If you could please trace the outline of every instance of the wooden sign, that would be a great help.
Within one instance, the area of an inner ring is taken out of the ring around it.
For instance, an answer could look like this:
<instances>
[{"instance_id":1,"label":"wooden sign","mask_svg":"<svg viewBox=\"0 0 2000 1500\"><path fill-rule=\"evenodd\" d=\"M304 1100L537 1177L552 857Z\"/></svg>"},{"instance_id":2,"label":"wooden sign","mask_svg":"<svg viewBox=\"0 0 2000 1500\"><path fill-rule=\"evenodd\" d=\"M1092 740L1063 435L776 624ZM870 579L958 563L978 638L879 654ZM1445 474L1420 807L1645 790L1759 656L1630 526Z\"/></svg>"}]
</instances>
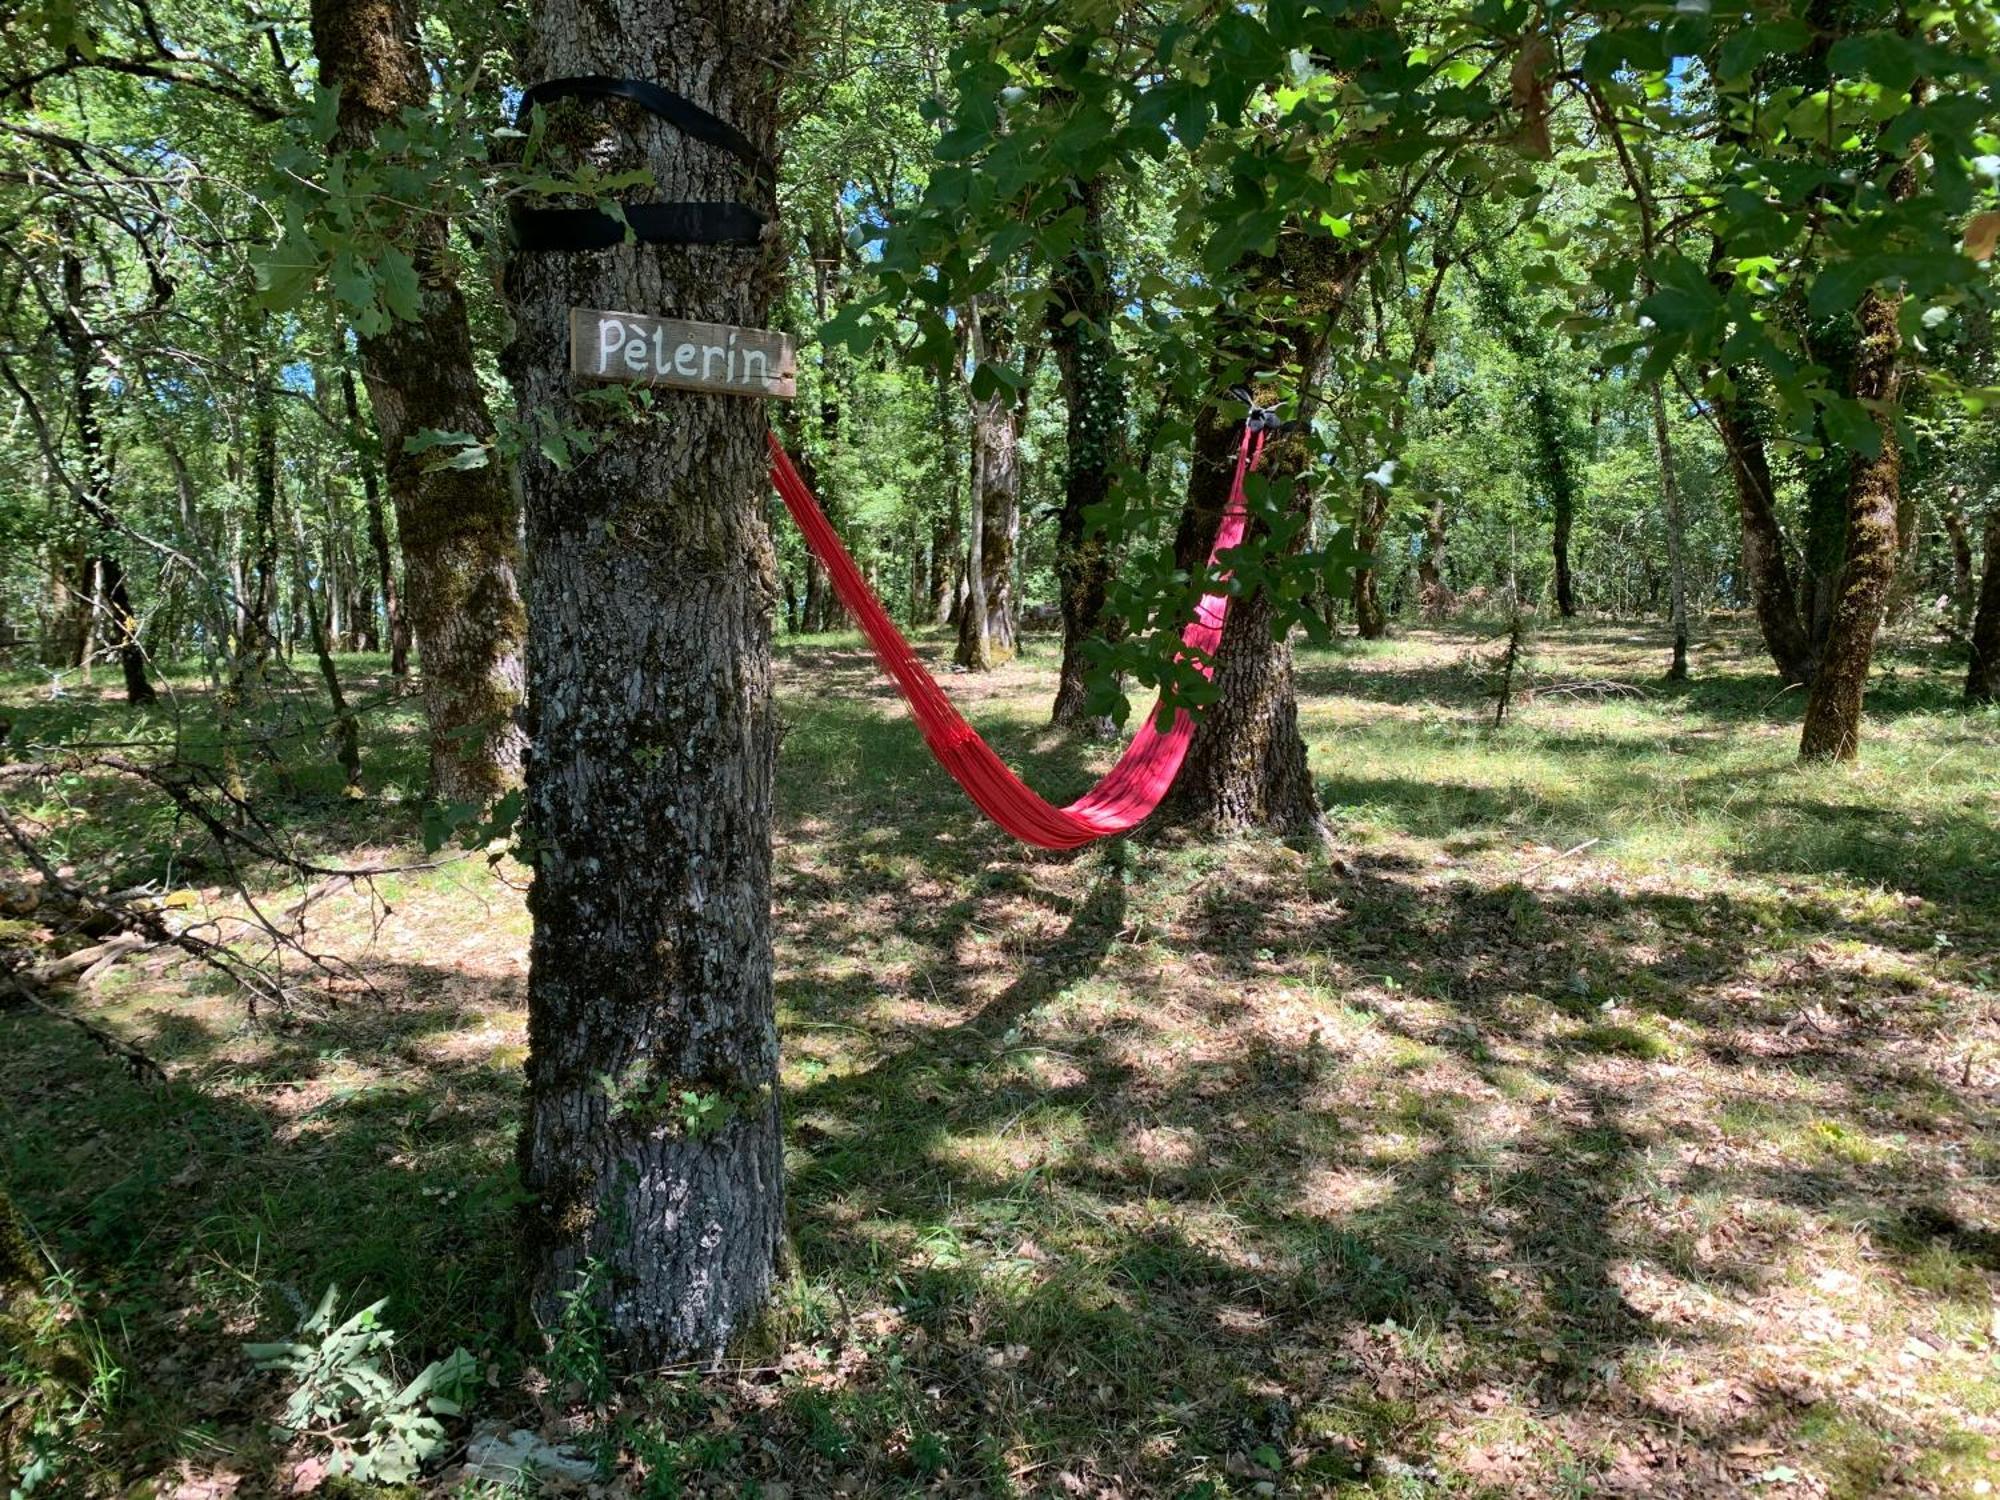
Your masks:
<instances>
[{"instance_id":1,"label":"wooden sign","mask_svg":"<svg viewBox=\"0 0 2000 1500\"><path fill-rule=\"evenodd\" d=\"M774 331L669 319L636 313L573 308L570 315L570 367L573 374L604 380L786 399L796 396L796 354L792 336Z\"/></svg>"}]
</instances>

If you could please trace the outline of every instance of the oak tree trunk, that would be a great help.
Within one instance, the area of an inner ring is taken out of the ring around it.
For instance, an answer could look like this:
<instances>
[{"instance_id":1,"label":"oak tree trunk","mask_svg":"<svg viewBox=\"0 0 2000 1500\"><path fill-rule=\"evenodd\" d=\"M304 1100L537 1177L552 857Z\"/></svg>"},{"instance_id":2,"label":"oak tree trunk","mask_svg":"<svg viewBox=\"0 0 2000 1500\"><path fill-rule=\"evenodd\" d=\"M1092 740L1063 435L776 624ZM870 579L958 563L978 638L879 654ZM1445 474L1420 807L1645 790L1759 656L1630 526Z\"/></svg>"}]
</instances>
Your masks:
<instances>
[{"instance_id":1,"label":"oak tree trunk","mask_svg":"<svg viewBox=\"0 0 2000 1500\"><path fill-rule=\"evenodd\" d=\"M1443 495L1436 495L1426 516L1423 543L1416 565L1419 582L1419 602L1425 618L1433 623L1442 622L1454 610L1455 601L1442 573L1448 534L1448 518Z\"/></svg>"},{"instance_id":2,"label":"oak tree trunk","mask_svg":"<svg viewBox=\"0 0 2000 1500\"><path fill-rule=\"evenodd\" d=\"M564 1294L586 1284L609 1344L630 1365L716 1356L759 1315L775 1275L783 1201L770 912L772 787L776 738L769 653L777 582L767 515L766 413L758 402L731 395L661 392L655 421L619 424L565 471L531 453L521 467L529 539L530 719L535 729L525 810L534 845L527 1113L519 1143L531 1307L546 1326L560 1317ZM768 153L778 117L778 74L791 34L791 0L537 0L528 57L530 80L598 74L656 80L730 122ZM578 253L514 253L506 277L517 333L505 359L524 413L595 427L568 373L568 309L627 308L723 324L765 327L778 277L776 235L764 251L651 243ZM748 184L736 160L644 113L594 102L563 101L549 108L549 149L614 172L649 168L662 201L743 201L772 212L769 186Z\"/></svg>"},{"instance_id":3,"label":"oak tree trunk","mask_svg":"<svg viewBox=\"0 0 2000 1500\"><path fill-rule=\"evenodd\" d=\"M956 664L980 671L1011 658L1017 645L1013 592L1013 565L1020 524L1021 472L1019 446L1027 392L1016 395L1002 385L986 398L971 397L973 518L971 529L977 588L968 598L980 600L981 608L967 607L960 617ZM975 362L1004 359L1010 351L1004 309L985 310L975 304L970 311L968 337Z\"/></svg>"},{"instance_id":4,"label":"oak tree trunk","mask_svg":"<svg viewBox=\"0 0 2000 1500\"><path fill-rule=\"evenodd\" d=\"M373 458L363 444L356 391L352 372L342 369L341 380L344 408L357 463L362 474L367 530L381 594L389 644L391 676L400 679L409 676L410 629L401 602L377 472Z\"/></svg>"},{"instance_id":5,"label":"oak tree trunk","mask_svg":"<svg viewBox=\"0 0 2000 1500\"><path fill-rule=\"evenodd\" d=\"M1686 545L1682 497L1676 473L1664 393L1661 383L1656 381L1651 390L1652 424L1660 476L1669 556L1670 592L1670 615L1673 634L1672 656L1667 676L1670 681L1683 681L1689 676L1685 555Z\"/></svg>"},{"instance_id":6,"label":"oak tree trunk","mask_svg":"<svg viewBox=\"0 0 2000 1500\"><path fill-rule=\"evenodd\" d=\"M1554 587L1558 611L1563 618L1573 618L1577 612L1574 582L1571 565L1570 549L1575 513L1573 492L1565 485L1557 488L1554 498L1554 518L1552 540L1554 567Z\"/></svg>"},{"instance_id":7,"label":"oak tree trunk","mask_svg":"<svg viewBox=\"0 0 2000 1500\"><path fill-rule=\"evenodd\" d=\"M1952 566L1950 601L1952 626L1963 635L1969 628L1973 612L1975 591L1973 567L1974 559L1971 532L1966 516L1958 503L1958 493L1955 488L1952 502L1943 508L1941 518L1948 537Z\"/></svg>"},{"instance_id":8,"label":"oak tree trunk","mask_svg":"<svg viewBox=\"0 0 2000 1500\"><path fill-rule=\"evenodd\" d=\"M86 512L97 527L94 593L90 596L95 623L100 624L107 644L118 654L128 702L137 708L151 705L158 697L150 681L122 560L122 539L113 505L112 474L96 403L94 376L95 351L84 315L84 274L81 256L66 250L62 257L64 305L58 318L58 333L69 357L74 416L85 467L80 494ZM88 629L91 621L86 622L85 661L88 665Z\"/></svg>"},{"instance_id":9,"label":"oak tree trunk","mask_svg":"<svg viewBox=\"0 0 2000 1500\"><path fill-rule=\"evenodd\" d=\"M1970 630L1971 658L1965 690L1967 704L1978 705L2000 701L2000 506L1996 506L1987 516L1984 534L1985 554L1982 583Z\"/></svg>"},{"instance_id":10,"label":"oak tree trunk","mask_svg":"<svg viewBox=\"0 0 2000 1500\"><path fill-rule=\"evenodd\" d=\"M1851 457L1846 502L1845 559L1837 581L1824 647L1809 690L1799 754L1810 760L1852 760L1858 753L1862 707L1874 642L1897 565L1900 458L1893 422L1878 421L1882 447L1875 457L1857 454ZM1871 288L1856 313L1860 333L1851 387L1855 398L1874 406L1895 401L1900 344L1897 326L1898 299Z\"/></svg>"},{"instance_id":11,"label":"oak tree trunk","mask_svg":"<svg viewBox=\"0 0 2000 1500\"><path fill-rule=\"evenodd\" d=\"M519 780L525 737L516 719L523 692L523 615L517 579L519 512L502 465L452 469L430 465L407 444L420 431L460 432L488 444L495 432L476 369L465 301L454 276L445 221L422 213L409 225L405 246L421 278L421 314L359 339L362 373L375 418L405 565L409 621L422 666L422 687L429 724L431 792L443 804L488 803ZM364 149L404 108L427 104L430 85L418 41L416 0L313 0L312 29L322 85L340 88L338 149Z\"/></svg>"},{"instance_id":12,"label":"oak tree trunk","mask_svg":"<svg viewBox=\"0 0 2000 1500\"><path fill-rule=\"evenodd\" d=\"M1382 486L1365 481L1359 514L1356 518L1355 545L1365 558L1355 569L1352 592L1357 634L1363 639L1374 640L1383 638L1387 632L1387 617L1380 598L1378 569L1374 555L1380 544L1387 520L1388 496Z\"/></svg>"},{"instance_id":13,"label":"oak tree trunk","mask_svg":"<svg viewBox=\"0 0 2000 1500\"><path fill-rule=\"evenodd\" d=\"M1716 397L1714 412L1727 457L1740 520L1742 560L1752 602L1766 647L1782 679L1789 685L1803 685L1813 676L1814 656L1810 635L1799 611L1798 594L1791 573L1776 510L1774 485L1759 419L1740 391L1740 372L1730 372L1737 391Z\"/></svg>"},{"instance_id":14,"label":"oak tree trunk","mask_svg":"<svg viewBox=\"0 0 2000 1500\"><path fill-rule=\"evenodd\" d=\"M969 487L968 543L964 593L958 604L955 665L975 672L991 669L988 632L983 626L990 612L986 588L987 572L984 554L988 525L985 510L987 492L980 473L981 458L976 425L972 457L973 473Z\"/></svg>"},{"instance_id":15,"label":"oak tree trunk","mask_svg":"<svg viewBox=\"0 0 2000 1500\"><path fill-rule=\"evenodd\" d=\"M1266 591L1261 589L1232 600L1216 660L1216 699L1203 709L1188 755L1162 811L1165 820L1222 835L1258 828L1325 839L1326 832L1299 728L1289 637L1274 631L1274 605ZM1198 416L1187 501L1176 543L1177 561L1193 575L1200 575L1227 502L1241 435L1240 425L1211 406ZM1267 474L1302 461L1303 445L1296 439L1273 439L1263 463Z\"/></svg>"},{"instance_id":16,"label":"oak tree trunk","mask_svg":"<svg viewBox=\"0 0 2000 1500\"><path fill-rule=\"evenodd\" d=\"M1105 640L1112 560L1110 542L1102 519L1089 514L1109 501L1117 472L1124 460L1127 395L1124 369L1110 329L1116 308L1104 230L1105 181L1094 177L1072 188L1082 220L1078 241L1053 272L1048 327L1067 411L1067 456L1064 498L1058 518L1055 561L1063 632L1062 657L1050 721L1057 726L1076 727L1087 718L1091 642ZM1097 727L1109 727L1100 715Z\"/></svg>"},{"instance_id":17,"label":"oak tree trunk","mask_svg":"<svg viewBox=\"0 0 2000 1500\"><path fill-rule=\"evenodd\" d=\"M1012 571L1020 518L1019 432L1011 396L1004 389L973 405L973 551L976 558L978 608L968 607L961 618L958 663L973 667L973 636L981 637L977 650L980 669L1010 659L1016 646Z\"/></svg>"}]
</instances>

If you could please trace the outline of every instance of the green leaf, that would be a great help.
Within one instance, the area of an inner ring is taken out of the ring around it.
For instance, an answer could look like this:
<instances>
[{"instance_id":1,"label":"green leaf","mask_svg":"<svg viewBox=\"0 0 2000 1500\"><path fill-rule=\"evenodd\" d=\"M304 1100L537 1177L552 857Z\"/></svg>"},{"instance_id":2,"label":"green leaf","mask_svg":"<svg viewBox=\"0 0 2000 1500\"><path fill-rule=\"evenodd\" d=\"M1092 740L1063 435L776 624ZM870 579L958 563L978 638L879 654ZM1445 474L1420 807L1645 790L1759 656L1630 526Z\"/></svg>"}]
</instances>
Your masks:
<instances>
[{"instance_id":1,"label":"green leaf","mask_svg":"<svg viewBox=\"0 0 2000 1500\"><path fill-rule=\"evenodd\" d=\"M289 231L273 250L253 259L253 269L257 284L259 301L271 311L285 311L297 306L316 284L321 269L321 257L317 247L302 229Z\"/></svg>"},{"instance_id":2,"label":"green leaf","mask_svg":"<svg viewBox=\"0 0 2000 1500\"><path fill-rule=\"evenodd\" d=\"M391 247L384 252L375 269L376 285L385 307L399 320L414 322L420 318L422 310L422 291L417 271L410 257L399 248Z\"/></svg>"},{"instance_id":3,"label":"green leaf","mask_svg":"<svg viewBox=\"0 0 2000 1500\"><path fill-rule=\"evenodd\" d=\"M1867 409L1857 401L1842 396L1827 399L1821 411L1825 433L1831 441L1850 452L1868 458L1875 458L1881 454L1883 441L1881 430Z\"/></svg>"}]
</instances>

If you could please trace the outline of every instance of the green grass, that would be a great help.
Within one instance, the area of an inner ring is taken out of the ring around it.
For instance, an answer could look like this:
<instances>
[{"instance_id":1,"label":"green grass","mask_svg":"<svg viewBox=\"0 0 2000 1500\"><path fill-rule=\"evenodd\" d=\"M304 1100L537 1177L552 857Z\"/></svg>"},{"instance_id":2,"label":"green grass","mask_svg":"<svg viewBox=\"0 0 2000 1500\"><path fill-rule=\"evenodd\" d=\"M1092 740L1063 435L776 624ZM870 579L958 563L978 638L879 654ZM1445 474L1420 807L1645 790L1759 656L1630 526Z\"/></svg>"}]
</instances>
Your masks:
<instances>
[{"instance_id":1,"label":"green grass","mask_svg":"<svg viewBox=\"0 0 2000 1500\"><path fill-rule=\"evenodd\" d=\"M313 946L350 957L381 991L328 994L302 974L294 1015L247 1020L240 999L178 966L128 963L83 1004L169 1064L168 1086L136 1085L78 1033L21 1010L0 1011L0 1180L68 1278L66 1295L123 1378L74 1439L107 1486L183 1463L266 1493L287 1456L269 1421L284 1392L240 1354L337 1282L352 1299L383 1297L411 1368L464 1343L490 1373L473 1416L561 1424L640 1496L788 1485L792 1494L1458 1495L1966 1493L1994 1473L2000 1222L1993 1089L2000 1080L2000 715L1957 710L1950 665L1915 648L1886 652L1859 769L1802 770L1793 763L1799 709L1734 630L1705 643L1691 685L1660 683L1661 643L1641 627L1597 624L1547 631L1508 725L1492 729L1481 639L1448 630L1300 653L1301 722L1349 869L1271 842L1219 849L1168 834L1061 858L1029 854L973 818L851 636L780 643L783 740L775 873L793 1263L768 1336L742 1371L625 1385L597 1404L587 1328L542 1355L520 1338L509 1288L525 977L521 870L473 859L336 894L318 909ZM260 807L307 848L410 857L422 726L361 658L350 691L369 700L369 800L342 800L306 692L266 709L272 753L254 764ZM76 781L16 803L81 871L214 890L201 840L125 788ZM1116 752L1042 727L1055 655L1043 640L991 678L948 684L1013 765L1059 801L1079 793ZM26 677L2 692L22 747L168 734L174 721L83 696L50 703ZM180 679L184 718L201 744L199 682Z\"/></svg>"}]
</instances>

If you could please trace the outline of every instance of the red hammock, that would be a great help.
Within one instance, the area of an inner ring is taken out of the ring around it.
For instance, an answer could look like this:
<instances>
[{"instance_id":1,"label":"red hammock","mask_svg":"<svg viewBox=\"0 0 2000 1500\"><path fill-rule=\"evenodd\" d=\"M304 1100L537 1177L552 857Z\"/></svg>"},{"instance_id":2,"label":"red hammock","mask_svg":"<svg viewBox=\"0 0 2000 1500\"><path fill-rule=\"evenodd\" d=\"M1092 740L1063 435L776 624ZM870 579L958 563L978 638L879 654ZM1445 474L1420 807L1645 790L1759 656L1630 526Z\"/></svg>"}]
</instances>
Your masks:
<instances>
[{"instance_id":1,"label":"red hammock","mask_svg":"<svg viewBox=\"0 0 2000 1500\"><path fill-rule=\"evenodd\" d=\"M1166 796L1185 758L1195 728L1187 710L1176 709L1170 729L1159 730L1157 706L1149 715L1114 768L1083 797L1063 808L1050 804L1025 785L965 721L921 663L870 588L776 437L767 434L775 485L806 540L826 568L836 594L856 620L883 667L905 695L933 754L991 820L1020 840L1047 849L1067 849L1131 830L1148 816ZM1209 561L1242 542L1247 522L1243 481L1263 449L1264 433L1245 429L1231 490ZM1207 676L1222 635L1228 602L1226 594L1212 593L1201 598L1194 620L1182 632L1182 644L1202 654L1200 669Z\"/></svg>"}]
</instances>

